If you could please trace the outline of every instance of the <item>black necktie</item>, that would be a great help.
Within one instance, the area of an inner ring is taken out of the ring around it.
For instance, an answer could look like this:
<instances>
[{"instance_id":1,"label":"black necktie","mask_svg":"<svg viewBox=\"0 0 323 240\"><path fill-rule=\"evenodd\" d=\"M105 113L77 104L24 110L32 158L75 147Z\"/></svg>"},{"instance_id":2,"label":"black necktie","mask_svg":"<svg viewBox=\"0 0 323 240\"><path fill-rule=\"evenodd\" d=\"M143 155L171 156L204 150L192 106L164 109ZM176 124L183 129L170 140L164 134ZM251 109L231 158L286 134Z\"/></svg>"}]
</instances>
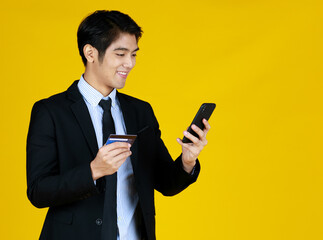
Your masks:
<instances>
[{"instance_id":1,"label":"black necktie","mask_svg":"<svg viewBox=\"0 0 323 240\"><path fill-rule=\"evenodd\" d=\"M105 196L104 205L103 219L102 230L102 240L117 240L117 233L118 229L117 224L116 194L117 182L117 172L111 175L105 176L106 184ZM99 104L104 110L103 115L102 121L103 139L103 145L105 144L110 134L115 134L115 128L113 120L111 113L111 100L110 98L107 100L102 99Z\"/></svg>"},{"instance_id":2,"label":"black necktie","mask_svg":"<svg viewBox=\"0 0 323 240\"><path fill-rule=\"evenodd\" d=\"M103 137L103 145L105 144L110 134L115 134L115 128L114 123L111 112L111 100L109 97L108 100L106 100L102 99L99 103L99 104L102 108L104 112L103 113L102 123Z\"/></svg>"}]
</instances>

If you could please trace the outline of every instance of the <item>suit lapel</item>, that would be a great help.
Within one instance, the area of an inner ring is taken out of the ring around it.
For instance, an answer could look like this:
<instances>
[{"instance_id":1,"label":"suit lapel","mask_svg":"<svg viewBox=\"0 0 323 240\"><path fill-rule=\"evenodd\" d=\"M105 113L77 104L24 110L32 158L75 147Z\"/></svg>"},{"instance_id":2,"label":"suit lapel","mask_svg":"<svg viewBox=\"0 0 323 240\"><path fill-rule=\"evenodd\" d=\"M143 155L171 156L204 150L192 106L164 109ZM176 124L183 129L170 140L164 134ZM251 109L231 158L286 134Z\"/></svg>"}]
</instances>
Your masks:
<instances>
[{"instance_id":1,"label":"suit lapel","mask_svg":"<svg viewBox=\"0 0 323 240\"><path fill-rule=\"evenodd\" d=\"M81 94L78 89L77 84L78 81L75 81L67 91L67 96L70 100L74 101L73 102L70 107L78 122L81 128L85 138L91 151L94 157L95 156L96 156L98 150L98 146L94 129L91 118L86 105Z\"/></svg>"},{"instance_id":2,"label":"suit lapel","mask_svg":"<svg viewBox=\"0 0 323 240\"><path fill-rule=\"evenodd\" d=\"M127 134L132 134L137 135L138 129L136 118L136 112L134 107L132 104L129 100L125 99L124 95L118 92L117 91L117 95L120 105L121 109L125 123ZM135 174L138 173L137 161L138 159L138 140L137 138L131 148L132 153L131 158L132 165L134 170Z\"/></svg>"},{"instance_id":3,"label":"suit lapel","mask_svg":"<svg viewBox=\"0 0 323 240\"><path fill-rule=\"evenodd\" d=\"M121 110L123 115L126 127L127 133L128 134L137 134L138 129L136 123L136 113L134 107L132 106L132 102L131 102L126 99L125 99L124 95L118 92L117 91L117 96L120 103Z\"/></svg>"}]
</instances>

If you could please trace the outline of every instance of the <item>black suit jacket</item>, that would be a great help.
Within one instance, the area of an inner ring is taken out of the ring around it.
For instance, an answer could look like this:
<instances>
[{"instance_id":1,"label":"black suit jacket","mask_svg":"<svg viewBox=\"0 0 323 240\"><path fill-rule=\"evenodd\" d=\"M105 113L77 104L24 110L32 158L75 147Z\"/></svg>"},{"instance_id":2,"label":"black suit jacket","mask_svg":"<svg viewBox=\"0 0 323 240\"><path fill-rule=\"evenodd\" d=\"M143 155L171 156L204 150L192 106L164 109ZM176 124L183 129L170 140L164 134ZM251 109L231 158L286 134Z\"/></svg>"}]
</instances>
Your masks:
<instances>
[{"instance_id":1,"label":"black suit jacket","mask_svg":"<svg viewBox=\"0 0 323 240\"><path fill-rule=\"evenodd\" d=\"M37 102L33 107L27 140L27 195L33 205L40 208L49 207L40 238L48 240L52 239L63 240L101 239L101 232L104 197L104 178L98 179L96 186L91 175L90 163L96 156L98 149L94 128L86 105L75 81L67 91ZM148 103L121 93L117 93L126 125L127 134L138 134L137 138L131 149L132 153L131 159L134 173L135 184L139 197L139 208L142 214L144 234L146 239L155 239L155 221L154 188L165 195L173 195L180 192L196 180L199 173L200 167L198 161L193 175L188 174L182 169L181 156L173 161L160 137L159 126L152 109Z\"/></svg>"}]
</instances>

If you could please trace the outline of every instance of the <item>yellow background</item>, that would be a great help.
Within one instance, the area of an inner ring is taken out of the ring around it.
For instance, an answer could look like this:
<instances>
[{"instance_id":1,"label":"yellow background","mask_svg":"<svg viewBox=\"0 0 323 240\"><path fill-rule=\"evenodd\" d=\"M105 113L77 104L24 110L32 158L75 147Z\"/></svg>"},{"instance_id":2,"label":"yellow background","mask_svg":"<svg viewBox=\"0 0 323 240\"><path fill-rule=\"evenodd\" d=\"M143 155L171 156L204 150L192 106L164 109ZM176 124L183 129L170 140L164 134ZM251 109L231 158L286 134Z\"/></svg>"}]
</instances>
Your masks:
<instances>
[{"instance_id":1,"label":"yellow background","mask_svg":"<svg viewBox=\"0 0 323 240\"><path fill-rule=\"evenodd\" d=\"M144 34L139 43L137 65L129 77L123 92L151 102L160 124L163 138L175 158L181 151L175 139L182 136L182 132L188 125L202 102L215 102L217 107L210 121L212 128L208 136L209 144L201 155L202 171L197 182L181 194L171 198L156 194L158 239L217 239L221 240L286 239L323 239L323 201L322 136L323 131L322 66L323 5L321 0L226 1L208 0L193 1L157 0L69 1L15 0L2 2L0 11L1 83L0 93L1 109L1 156L0 239L38 239L46 211L34 208L26 198L25 147L31 108L35 101L65 90L72 82L80 77L84 69L77 50L76 33L80 21L88 14L97 9L116 9L129 14L143 27Z\"/></svg>"}]
</instances>

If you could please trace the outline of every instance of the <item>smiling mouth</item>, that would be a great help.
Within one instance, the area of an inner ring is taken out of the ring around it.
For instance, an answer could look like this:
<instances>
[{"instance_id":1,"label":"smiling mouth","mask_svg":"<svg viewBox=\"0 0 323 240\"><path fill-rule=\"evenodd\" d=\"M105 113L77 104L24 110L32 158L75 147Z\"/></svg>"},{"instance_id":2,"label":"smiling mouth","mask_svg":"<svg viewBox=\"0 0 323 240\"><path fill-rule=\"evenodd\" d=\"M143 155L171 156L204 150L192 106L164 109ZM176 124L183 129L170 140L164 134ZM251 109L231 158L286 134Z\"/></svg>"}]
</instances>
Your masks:
<instances>
[{"instance_id":1,"label":"smiling mouth","mask_svg":"<svg viewBox=\"0 0 323 240\"><path fill-rule=\"evenodd\" d=\"M118 71L117 73L123 77L126 77L128 74L128 72L126 72Z\"/></svg>"}]
</instances>

